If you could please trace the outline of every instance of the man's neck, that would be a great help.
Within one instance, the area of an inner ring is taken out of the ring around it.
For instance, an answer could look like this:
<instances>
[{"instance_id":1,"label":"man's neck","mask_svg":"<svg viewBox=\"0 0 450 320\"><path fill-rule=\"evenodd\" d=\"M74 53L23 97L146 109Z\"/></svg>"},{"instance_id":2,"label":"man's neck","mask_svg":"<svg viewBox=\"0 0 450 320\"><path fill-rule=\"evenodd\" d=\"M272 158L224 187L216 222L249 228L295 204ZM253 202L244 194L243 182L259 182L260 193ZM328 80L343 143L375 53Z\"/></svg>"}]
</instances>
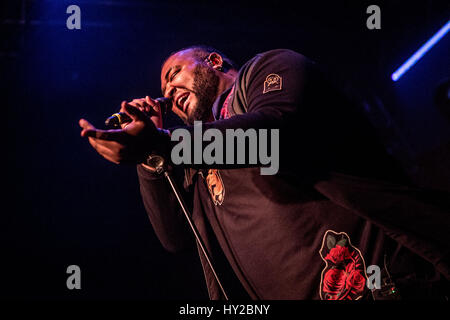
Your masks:
<instances>
[{"instance_id":1,"label":"man's neck","mask_svg":"<svg viewBox=\"0 0 450 320\"><path fill-rule=\"evenodd\" d=\"M218 94L216 98L216 99L224 92L228 89L231 88L235 81L237 77L238 73L238 71L234 70L228 70L220 79L220 80L218 88ZM214 121L215 120L212 112L211 112L207 121L208 122Z\"/></svg>"},{"instance_id":2,"label":"man's neck","mask_svg":"<svg viewBox=\"0 0 450 320\"><path fill-rule=\"evenodd\" d=\"M238 73L236 70L229 70L222 76L220 81L219 83L218 92L218 96L219 96L225 91L231 87L234 83L237 77Z\"/></svg>"}]
</instances>

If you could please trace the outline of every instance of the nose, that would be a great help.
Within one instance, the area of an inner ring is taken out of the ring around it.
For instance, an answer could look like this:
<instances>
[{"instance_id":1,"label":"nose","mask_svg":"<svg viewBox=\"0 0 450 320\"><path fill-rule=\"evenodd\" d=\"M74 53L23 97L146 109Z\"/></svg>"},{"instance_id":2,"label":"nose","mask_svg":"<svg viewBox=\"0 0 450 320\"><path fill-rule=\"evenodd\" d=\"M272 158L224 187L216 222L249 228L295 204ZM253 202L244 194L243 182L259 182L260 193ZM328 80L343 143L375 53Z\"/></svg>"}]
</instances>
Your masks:
<instances>
[{"instance_id":1,"label":"nose","mask_svg":"<svg viewBox=\"0 0 450 320\"><path fill-rule=\"evenodd\" d=\"M165 91L164 93L164 97L170 99L172 106L172 107L176 105L175 99L174 99L176 91L176 87L172 86L169 82L166 85Z\"/></svg>"},{"instance_id":2,"label":"nose","mask_svg":"<svg viewBox=\"0 0 450 320\"><path fill-rule=\"evenodd\" d=\"M172 99L174 96L176 92L176 87L172 86L169 82L166 85L166 91L164 95L167 99L168 98Z\"/></svg>"}]
</instances>

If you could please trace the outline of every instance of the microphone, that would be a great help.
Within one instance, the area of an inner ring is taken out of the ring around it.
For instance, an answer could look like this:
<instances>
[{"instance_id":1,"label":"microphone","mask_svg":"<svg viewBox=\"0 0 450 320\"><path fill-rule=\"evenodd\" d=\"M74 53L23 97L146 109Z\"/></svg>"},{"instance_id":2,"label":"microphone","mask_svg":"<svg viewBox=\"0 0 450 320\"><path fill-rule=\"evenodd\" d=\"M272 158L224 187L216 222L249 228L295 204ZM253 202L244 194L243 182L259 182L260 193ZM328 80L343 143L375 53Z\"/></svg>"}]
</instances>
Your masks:
<instances>
[{"instance_id":1,"label":"microphone","mask_svg":"<svg viewBox=\"0 0 450 320\"><path fill-rule=\"evenodd\" d=\"M126 113L122 112L117 112L119 113L115 113L109 117L105 120L105 124L107 128L120 128L123 123L131 122L132 120ZM170 111L172 107L172 103L171 99L163 97L158 98L154 99L159 102L161 108L161 112L163 115Z\"/></svg>"}]
</instances>

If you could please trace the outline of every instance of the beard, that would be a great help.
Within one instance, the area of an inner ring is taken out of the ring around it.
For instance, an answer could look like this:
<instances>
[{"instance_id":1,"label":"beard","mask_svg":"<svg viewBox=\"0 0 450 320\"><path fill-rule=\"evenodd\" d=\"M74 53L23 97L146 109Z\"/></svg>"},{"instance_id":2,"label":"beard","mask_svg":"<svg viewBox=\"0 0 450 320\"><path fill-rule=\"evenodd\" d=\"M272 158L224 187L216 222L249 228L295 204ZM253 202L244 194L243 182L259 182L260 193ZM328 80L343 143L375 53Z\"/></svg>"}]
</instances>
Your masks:
<instances>
[{"instance_id":1,"label":"beard","mask_svg":"<svg viewBox=\"0 0 450 320\"><path fill-rule=\"evenodd\" d=\"M190 111L187 115L187 123L192 124L196 121L201 121L205 122L210 118L212 111L212 107L218 93L219 78L212 69L199 65L197 65L194 70L193 90L197 98L197 103Z\"/></svg>"}]
</instances>

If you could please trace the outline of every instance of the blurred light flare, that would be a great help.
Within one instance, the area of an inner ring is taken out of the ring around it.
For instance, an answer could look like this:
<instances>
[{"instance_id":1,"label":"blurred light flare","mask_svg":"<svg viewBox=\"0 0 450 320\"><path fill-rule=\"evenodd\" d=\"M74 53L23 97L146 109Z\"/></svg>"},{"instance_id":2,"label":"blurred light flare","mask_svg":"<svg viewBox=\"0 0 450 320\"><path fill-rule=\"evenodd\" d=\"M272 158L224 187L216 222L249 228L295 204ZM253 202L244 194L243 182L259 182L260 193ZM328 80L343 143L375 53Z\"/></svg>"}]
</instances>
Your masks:
<instances>
[{"instance_id":1,"label":"blurred light flare","mask_svg":"<svg viewBox=\"0 0 450 320\"><path fill-rule=\"evenodd\" d=\"M430 50L434 45L446 35L450 28L450 20L444 26L417 51L402 65L391 75L392 81L396 81L407 71L420 59L424 56L426 52Z\"/></svg>"}]
</instances>

